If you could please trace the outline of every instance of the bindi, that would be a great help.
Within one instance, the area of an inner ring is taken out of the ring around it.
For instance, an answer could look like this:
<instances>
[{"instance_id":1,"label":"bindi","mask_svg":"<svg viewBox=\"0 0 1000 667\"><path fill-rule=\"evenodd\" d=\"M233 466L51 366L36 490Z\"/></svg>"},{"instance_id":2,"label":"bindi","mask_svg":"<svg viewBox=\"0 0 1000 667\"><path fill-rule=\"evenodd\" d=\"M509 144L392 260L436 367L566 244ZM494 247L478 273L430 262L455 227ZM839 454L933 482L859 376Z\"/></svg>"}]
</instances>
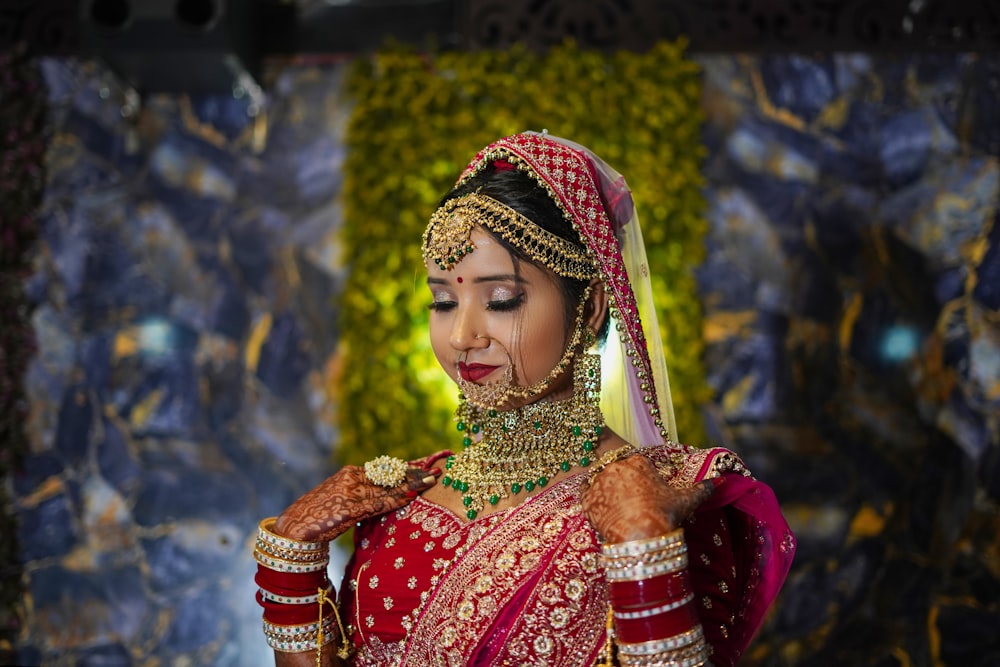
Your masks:
<instances>
[{"instance_id":1,"label":"bindi","mask_svg":"<svg viewBox=\"0 0 1000 667\"><path fill-rule=\"evenodd\" d=\"M457 277L457 282L461 284L462 282L463 284L463 278L460 276Z\"/></svg>"}]
</instances>

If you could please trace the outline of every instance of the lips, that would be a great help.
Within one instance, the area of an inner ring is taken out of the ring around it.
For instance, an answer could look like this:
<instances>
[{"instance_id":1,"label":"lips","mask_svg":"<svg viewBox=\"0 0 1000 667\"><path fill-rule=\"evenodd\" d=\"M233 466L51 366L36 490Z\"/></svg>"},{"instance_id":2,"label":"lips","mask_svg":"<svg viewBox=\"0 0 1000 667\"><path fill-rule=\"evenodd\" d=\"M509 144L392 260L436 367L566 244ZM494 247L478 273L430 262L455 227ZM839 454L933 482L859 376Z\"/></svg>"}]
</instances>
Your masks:
<instances>
[{"instance_id":1,"label":"lips","mask_svg":"<svg viewBox=\"0 0 1000 667\"><path fill-rule=\"evenodd\" d=\"M499 368L499 366L474 363L470 364L463 362L458 362L458 370L460 375L463 380L471 382L477 382L486 377Z\"/></svg>"}]
</instances>

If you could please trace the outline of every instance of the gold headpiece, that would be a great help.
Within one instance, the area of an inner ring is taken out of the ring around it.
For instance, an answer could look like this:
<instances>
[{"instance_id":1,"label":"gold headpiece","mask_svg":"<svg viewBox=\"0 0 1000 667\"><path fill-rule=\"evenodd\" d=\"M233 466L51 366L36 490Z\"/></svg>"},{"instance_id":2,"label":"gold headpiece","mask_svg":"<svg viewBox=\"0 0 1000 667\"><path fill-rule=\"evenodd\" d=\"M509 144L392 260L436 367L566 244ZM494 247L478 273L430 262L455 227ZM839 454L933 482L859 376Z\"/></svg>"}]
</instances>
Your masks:
<instances>
[{"instance_id":1,"label":"gold headpiece","mask_svg":"<svg viewBox=\"0 0 1000 667\"><path fill-rule=\"evenodd\" d=\"M562 277L586 280L599 276L598 268L586 250L547 231L510 207L491 197L478 193L471 193L450 200L435 211L423 235L422 253L425 260L431 259L441 270L451 270L465 256L475 249L471 236L473 228L479 225L497 234L533 259Z\"/></svg>"}]
</instances>

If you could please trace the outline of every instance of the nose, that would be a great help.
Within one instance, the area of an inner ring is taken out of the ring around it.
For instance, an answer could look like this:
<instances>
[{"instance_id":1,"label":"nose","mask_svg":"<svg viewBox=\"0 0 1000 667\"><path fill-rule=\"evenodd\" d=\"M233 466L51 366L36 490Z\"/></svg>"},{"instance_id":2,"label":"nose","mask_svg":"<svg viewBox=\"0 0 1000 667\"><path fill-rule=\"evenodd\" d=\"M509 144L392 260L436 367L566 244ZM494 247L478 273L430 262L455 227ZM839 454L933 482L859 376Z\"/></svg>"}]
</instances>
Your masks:
<instances>
[{"instance_id":1,"label":"nose","mask_svg":"<svg viewBox=\"0 0 1000 667\"><path fill-rule=\"evenodd\" d=\"M488 347L490 343L490 339L483 331L484 320L471 308L459 306L456 311L451 330L450 343L455 350L464 351Z\"/></svg>"}]
</instances>

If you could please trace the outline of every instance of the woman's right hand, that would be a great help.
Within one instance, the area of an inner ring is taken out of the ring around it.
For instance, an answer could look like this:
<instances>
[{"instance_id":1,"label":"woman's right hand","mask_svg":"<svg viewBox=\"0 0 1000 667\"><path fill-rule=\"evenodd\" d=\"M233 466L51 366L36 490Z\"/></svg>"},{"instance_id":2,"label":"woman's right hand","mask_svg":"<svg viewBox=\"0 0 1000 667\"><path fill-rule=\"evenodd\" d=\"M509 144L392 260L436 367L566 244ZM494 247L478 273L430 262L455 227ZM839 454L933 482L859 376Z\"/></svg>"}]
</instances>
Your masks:
<instances>
[{"instance_id":1,"label":"woman's right hand","mask_svg":"<svg viewBox=\"0 0 1000 667\"><path fill-rule=\"evenodd\" d=\"M348 530L352 525L362 520L396 510L406 505L421 492L433 486L441 473L440 469L407 468L406 481L395 487L387 488L371 483L362 467L347 465L298 499L279 516L274 527L275 533L299 541L331 541Z\"/></svg>"}]
</instances>

